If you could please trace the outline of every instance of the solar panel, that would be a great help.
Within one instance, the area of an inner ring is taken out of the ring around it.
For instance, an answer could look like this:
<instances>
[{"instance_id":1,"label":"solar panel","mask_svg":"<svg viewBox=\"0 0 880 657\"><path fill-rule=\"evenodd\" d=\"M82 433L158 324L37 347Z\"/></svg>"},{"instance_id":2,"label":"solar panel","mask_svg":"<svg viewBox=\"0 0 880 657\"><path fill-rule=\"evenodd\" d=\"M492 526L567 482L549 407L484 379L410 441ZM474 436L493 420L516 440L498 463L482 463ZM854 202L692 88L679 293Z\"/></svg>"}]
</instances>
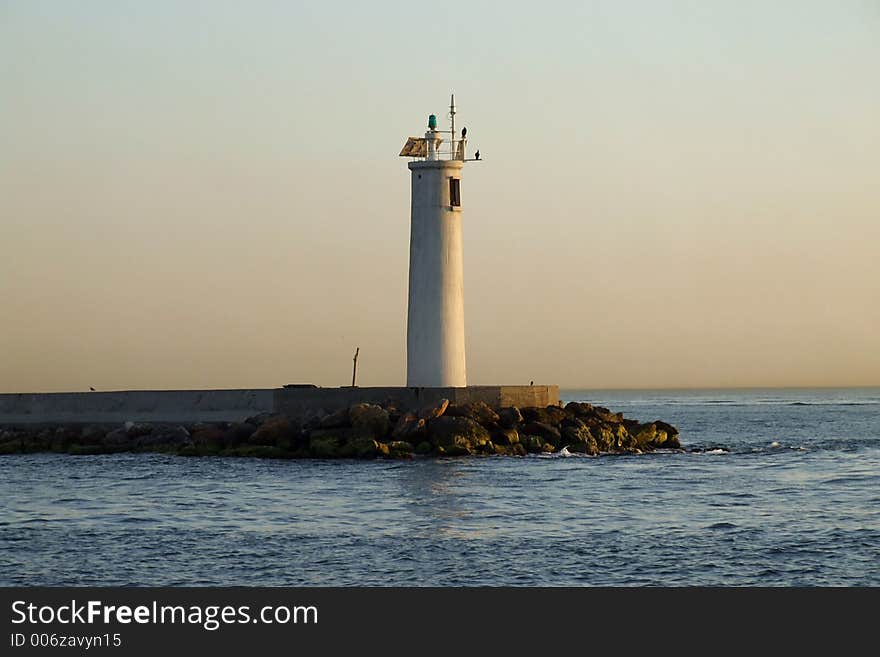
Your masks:
<instances>
[{"instance_id":1,"label":"solar panel","mask_svg":"<svg viewBox=\"0 0 880 657\"><path fill-rule=\"evenodd\" d=\"M413 137L409 137L399 154L399 156L419 157L427 157L427 144L425 138Z\"/></svg>"}]
</instances>

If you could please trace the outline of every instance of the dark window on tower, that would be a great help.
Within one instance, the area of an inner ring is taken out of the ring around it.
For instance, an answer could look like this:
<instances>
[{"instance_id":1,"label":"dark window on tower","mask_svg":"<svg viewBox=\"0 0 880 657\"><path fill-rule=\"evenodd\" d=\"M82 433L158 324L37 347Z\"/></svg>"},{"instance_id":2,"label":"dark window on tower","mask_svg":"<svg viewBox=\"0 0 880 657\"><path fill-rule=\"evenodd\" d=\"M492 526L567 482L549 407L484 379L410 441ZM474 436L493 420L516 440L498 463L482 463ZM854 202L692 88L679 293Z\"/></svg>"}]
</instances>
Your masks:
<instances>
[{"instance_id":1,"label":"dark window on tower","mask_svg":"<svg viewBox=\"0 0 880 657\"><path fill-rule=\"evenodd\" d=\"M460 207L461 203L460 198L460 179L454 178L449 178L450 201L450 205L456 207Z\"/></svg>"}]
</instances>

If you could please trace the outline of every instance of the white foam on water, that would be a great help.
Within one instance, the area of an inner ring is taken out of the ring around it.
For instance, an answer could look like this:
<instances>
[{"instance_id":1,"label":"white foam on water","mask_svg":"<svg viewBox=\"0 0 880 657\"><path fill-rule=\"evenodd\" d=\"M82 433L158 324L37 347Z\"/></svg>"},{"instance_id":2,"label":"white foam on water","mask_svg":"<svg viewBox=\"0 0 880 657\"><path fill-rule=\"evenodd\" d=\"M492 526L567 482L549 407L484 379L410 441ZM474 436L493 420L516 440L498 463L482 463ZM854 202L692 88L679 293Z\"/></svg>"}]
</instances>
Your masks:
<instances>
[{"instance_id":1,"label":"white foam on water","mask_svg":"<svg viewBox=\"0 0 880 657\"><path fill-rule=\"evenodd\" d=\"M529 456L540 458L591 458L591 455L576 453L571 453L566 445L558 451L554 453L548 453L530 454Z\"/></svg>"}]
</instances>

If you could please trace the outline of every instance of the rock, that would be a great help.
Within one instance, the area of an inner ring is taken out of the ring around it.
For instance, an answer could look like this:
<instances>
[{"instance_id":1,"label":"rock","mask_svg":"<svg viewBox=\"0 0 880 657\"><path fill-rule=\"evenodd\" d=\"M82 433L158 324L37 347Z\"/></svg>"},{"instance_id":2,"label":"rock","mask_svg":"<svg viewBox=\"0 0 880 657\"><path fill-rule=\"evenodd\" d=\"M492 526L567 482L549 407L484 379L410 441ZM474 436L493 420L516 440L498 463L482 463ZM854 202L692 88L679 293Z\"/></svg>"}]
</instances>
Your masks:
<instances>
[{"instance_id":1,"label":"rock","mask_svg":"<svg viewBox=\"0 0 880 657\"><path fill-rule=\"evenodd\" d=\"M496 454L495 446L493 442L489 441L484 443L477 448L477 451L482 454L491 455Z\"/></svg>"},{"instance_id":2,"label":"rock","mask_svg":"<svg viewBox=\"0 0 880 657\"><path fill-rule=\"evenodd\" d=\"M349 420L357 435L377 439L385 437L389 435L391 427L388 412L380 406L371 404L357 404L350 407L348 413Z\"/></svg>"},{"instance_id":3,"label":"rock","mask_svg":"<svg viewBox=\"0 0 880 657\"><path fill-rule=\"evenodd\" d=\"M309 432L308 431L309 439L324 438L329 436L338 438L341 443L352 441L362 436L357 435L351 427L341 427L343 428L323 429L314 429Z\"/></svg>"},{"instance_id":4,"label":"rock","mask_svg":"<svg viewBox=\"0 0 880 657\"><path fill-rule=\"evenodd\" d=\"M529 422L522 426L522 431L527 434L540 436L546 442L558 447L562 439L559 429L549 424L541 422Z\"/></svg>"},{"instance_id":5,"label":"rock","mask_svg":"<svg viewBox=\"0 0 880 657\"><path fill-rule=\"evenodd\" d=\"M449 405L446 410L446 416L459 417L463 417L468 418L484 426L494 425L500 420L499 415L489 406L485 402L481 402L468 403L459 405L455 404Z\"/></svg>"},{"instance_id":6,"label":"rock","mask_svg":"<svg viewBox=\"0 0 880 657\"><path fill-rule=\"evenodd\" d=\"M367 437L361 437L359 438L355 438L351 443L354 451L354 455L358 458L376 458L380 453L379 443L374 439Z\"/></svg>"},{"instance_id":7,"label":"rock","mask_svg":"<svg viewBox=\"0 0 880 657\"><path fill-rule=\"evenodd\" d=\"M347 408L342 408L325 416L320 420L319 427L324 429L345 427L350 426L349 409Z\"/></svg>"},{"instance_id":8,"label":"rock","mask_svg":"<svg viewBox=\"0 0 880 657\"><path fill-rule=\"evenodd\" d=\"M451 456L465 456L473 454L474 450L469 446L453 444L445 447L439 446L437 448L438 455Z\"/></svg>"},{"instance_id":9,"label":"rock","mask_svg":"<svg viewBox=\"0 0 880 657\"><path fill-rule=\"evenodd\" d=\"M62 426L56 428L52 441L54 450L65 451L70 445L78 442L80 437L79 433L71 427Z\"/></svg>"},{"instance_id":10,"label":"rock","mask_svg":"<svg viewBox=\"0 0 880 657\"><path fill-rule=\"evenodd\" d=\"M28 432L20 430L6 432L2 441L4 446L3 453L11 454L16 453L23 453L30 451L28 447L31 442L31 438Z\"/></svg>"},{"instance_id":11,"label":"rock","mask_svg":"<svg viewBox=\"0 0 880 657\"><path fill-rule=\"evenodd\" d=\"M319 428L321 423L322 418L328 414L322 409L321 410L307 414L302 423L302 430L308 431Z\"/></svg>"},{"instance_id":12,"label":"rock","mask_svg":"<svg viewBox=\"0 0 880 657\"><path fill-rule=\"evenodd\" d=\"M594 417L595 415L594 407L590 403L576 402L570 402L565 405L564 409L567 415L581 418L590 417Z\"/></svg>"},{"instance_id":13,"label":"rock","mask_svg":"<svg viewBox=\"0 0 880 657\"><path fill-rule=\"evenodd\" d=\"M280 415L274 415L263 422L250 436L248 440L249 444L267 446L280 446L283 442L288 442L299 436L299 427L293 424L288 416Z\"/></svg>"},{"instance_id":14,"label":"rock","mask_svg":"<svg viewBox=\"0 0 880 657\"><path fill-rule=\"evenodd\" d=\"M514 428L523 422L523 417L518 408L514 406L502 408L498 413L499 417L499 423L502 427L509 428Z\"/></svg>"},{"instance_id":15,"label":"rock","mask_svg":"<svg viewBox=\"0 0 880 657\"><path fill-rule=\"evenodd\" d=\"M165 441L164 437L159 432L155 432L134 439L135 443L135 447L149 451L164 451L172 447L170 443Z\"/></svg>"},{"instance_id":16,"label":"rock","mask_svg":"<svg viewBox=\"0 0 880 657\"><path fill-rule=\"evenodd\" d=\"M144 446L154 446L158 445L177 446L184 445L190 441L190 434L183 426L156 426L152 433L147 436L143 436L138 440L138 444Z\"/></svg>"},{"instance_id":17,"label":"rock","mask_svg":"<svg viewBox=\"0 0 880 657\"><path fill-rule=\"evenodd\" d=\"M252 435L256 432L257 428L255 425L245 422L237 422L231 424L226 431L225 443L229 446L237 446L243 443L247 443Z\"/></svg>"},{"instance_id":18,"label":"rock","mask_svg":"<svg viewBox=\"0 0 880 657\"><path fill-rule=\"evenodd\" d=\"M393 441L388 443L389 455L393 458L407 458L411 457L414 450L413 445L406 441Z\"/></svg>"},{"instance_id":19,"label":"rock","mask_svg":"<svg viewBox=\"0 0 880 657\"><path fill-rule=\"evenodd\" d=\"M322 436L310 436L309 442L311 453L318 458L334 458L339 456L339 449L341 442L338 436L332 435L324 435Z\"/></svg>"},{"instance_id":20,"label":"rock","mask_svg":"<svg viewBox=\"0 0 880 657\"><path fill-rule=\"evenodd\" d=\"M103 439L107 432L103 427L95 425L89 425L82 429L79 442L84 445L98 445L102 443Z\"/></svg>"},{"instance_id":21,"label":"rock","mask_svg":"<svg viewBox=\"0 0 880 657\"><path fill-rule=\"evenodd\" d=\"M597 414L598 418L602 421L607 422L613 424L618 424L622 423L623 419L623 413L613 413L604 409L607 412L601 412Z\"/></svg>"},{"instance_id":22,"label":"rock","mask_svg":"<svg viewBox=\"0 0 880 657\"><path fill-rule=\"evenodd\" d=\"M537 435L527 435L521 437L521 446L529 453L551 453L556 451L556 447L551 443L544 441L542 437Z\"/></svg>"},{"instance_id":23,"label":"rock","mask_svg":"<svg viewBox=\"0 0 880 657\"><path fill-rule=\"evenodd\" d=\"M581 419L577 417L567 417L560 423L559 427L560 431L561 431L567 427L579 430L589 429L588 425Z\"/></svg>"},{"instance_id":24,"label":"rock","mask_svg":"<svg viewBox=\"0 0 880 657\"><path fill-rule=\"evenodd\" d=\"M425 455L430 453L433 451L433 447L430 442L426 441L422 441L416 445L415 450L417 454Z\"/></svg>"},{"instance_id":25,"label":"rock","mask_svg":"<svg viewBox=\"0 0 880 657\"><path fill-rule=\"evenodd\" d=\"M489 432L482 426L472 419L467 417L451 416L447 415L431 420L427 426L429 439L435 446L444 448L446 454L461 453L471 453L484 444L490 442Z\"/></svg>"},{"instance_id":26,"label":"rock","mask_svg":"<svg viewBox=\"0 0 880 657\"><path fill-rule=\"evenodd\" d=\"M0 455L19 454L22 450L22 439L15 437L7 437L0 438Z\"/></svg>"},{"instance_id":27,"label":"rock","mask_svg":"<svg viewBox=\"0 0 880 657\"><path fill-rule=\"evenodd\" d=\"M566 412L561 408L557 406L549 406L545 407L530 407L521 409L522 416L525 422L537 422L545 424L554 425L560 424L562 420L566 418Z\"/></svg>"},{"instance_id":28,"label":"rock","mask_svg":"<svg viewBox=\"0 0 880 657\"><path fill-rule=\"evenodd\" d=\"M644 449L654 447L655 443L658 439L658 432L655 424L645 424L643 425L637 424L627 429L628 433L632 436L632 440L637 448ZM663 432L662 442L665 442L667 433ZM628 425L621 425L625 427Z\"/></svg>"},{"instance_id":29,"label":"rock","mask_svg":"<svg viewBox=\"0 0 880 657\"><path fill-rule=\"evenodd\" d=\"M105 435L103 441L102 441L105 446L113 448L119 448L130 447L133 443L124 427L110 432Z\"/></svg>"},{"instance_id":30,"label":"rock","mask_svg":"<svg viewBox=\"0 0 880 657\"><path fill-rule=\"evenodd\" d=\"M643 425L639 421L631 419L625 418L621 422L625 428L626 427L627 431L633 434L637 433L638 428Z\"/></svg>"},{"instance_id":31,"label":"rock","mask_svg":"<svg viewBox=\"0 0 880 657\"><path fill-rule=\"evenodd\" d=\"M598 450L601 452L606 452L611 451L615 448L616 438L610 429L606 426L591 427L591 433L594 435Z\"/></svg>"},{"instance_id":32,"label":"rock","mask_svg":"<svg viewBox=\"0 0 880 657\"><path fill-rule=\"evenodd\" d=\"M263 411L254 416L247 417L243 422L253 425L255 428L260 426L273 416L273 414L267 411Z\"/></svg>"},{"instance_id":33,"label":"rock","mask_svg":"<svg viewBox=\"0 0 880 657\"><path fill-rule=\"evenodd\" d=\"M432 419L441 417L447 409L449 405L449 400L444 398L435 403L424 406L418 413L418 418L428 421Z\"/></svg>"},{"instance_id":34,"label":"rock","mask_svg":"<svg viewBox=\"0 0 880 657\"><path fill-rule=\"evenodd\" d=\"M598 445L587 424L576 418L563 421L560 431L561 435L561 444L569 446L570 451L582 453L594 454L598 453Z\"/></svg>"},{"instance_id":35,"label":"rock","mask_svg":"<svg viewBox=\"0 0 880 657\"><path fill-rule=\"evenodd\" d=\"M541 452L544 445L544 442L540 436L526 435L521 437L521 444L528 453L537 453Z\"/></svg>"},{"instance_id":36,"label":"rock","mask_svg":"<svg viewBox=\"0 0 880 657\"><path fill-rule=\"evenodd\" d=\"M137 438L152 433L153 429L153 425L146 423L138 423L129 421L124 424L126 432L130 438Z\"/></svg>"},{"instance_id":37,"label":"rock","mask_svg":"<svg viewBox=\"0 0 880 657\"><path fill-rule=\"evenodd\" d=\"M656 427L658 431L662 431L666 432L668 436L676 436L680 433L677 428L663 421L659 420L655 420L653 423Z\"/></svg>"},{"instance_id":38,"label":"rock","mask_svg":"<svg viewBox=\"0 0 880 657\"><path fill-rule=\"evenodd\" d=\"M502 445L513 445L520 442L520 436L518 430L515 428L506 428L502 427L491 433L492 440L494 443Z\"/></svg>"},{"instance_id":39,"label":"rock","mask_svg":"<svg viewBox=\"0 0 880 657\"><path fill-rule=\"evenodd\" d=\"M565 414L583 419L593 419L612 424L618 424L624 421L622 413L612 413L608 408L593 405L581 402L571 402L565 405Z\"/></svg>"},{"instance_id":40,"label":"rock","mask_svg":"<svg viewBox=\"0 0 880 657\"><path fill-rule=\"evenodd\" d=\"M677 449L681 449L681 445L678 436L679 433L677 428L665 422L656 419L651 425L656 427L656 436L653 442L653 448Z\"/></svg>"},{"instance_id":41,"label":"rock","mask_svg":"<svg viewBox=\"0 0 880 657\"><path fill-rule=\"evenodd\" d=\"M205 425L203 424L194 429L192 433L192 441L194 445L218 449L223 449L226 445L227 431L211 425Z\"/></svg>"},{"instance_id":42,"label":"rock","mask_svg":"<svg viewBox=\"0 0 880 657\"><path fill-rule=\"evenodd\" d=\"M352 440L348 440L340 443L336 457L339 458L352 458L356 457L356 451Z\"/></svg>"},{"instance_id":43,"label":"rock","mask_svg":"<svg viewBox=\"0 0 880 657\"><path fill-rule=\"evenodd\" d=\"M417 442L417 439L425 434L426 426L426 421L412 413L408 413L400 418L392 433L392 437L397 440L405 440L409 442Z\"/></svg>"},{"instance_id":44,"label":"rock","mask_svg":"<svg viewBox=\"0 0 880 657\"><path fill-rule=\"evenodd\" d=\"M405 414L406 410L403 406L400 401L394 398L388 398L380 404L386 411L388 413L389 421L392 427L396 425L401 415Z\"/></svg>"},{"instance_id":45,"label":"rock","mask_svg":"<svg viewBox=\"0 0 880 657\"><path fill-rule=\"evenodd\" d=\"M22 447L23 451L29 453L48 451L51 445L52 431L48 429L36 430L38 429L32 429L24 434L21 439Z\"/></svg>"},{"instance_id":46,"label":"rock","mask_svg":"<svg viewBox=\"0 0 880 657\"><path fill-rule=\"evenodd\" d=\"M570 443L566 445L569 451L573 453L580 453L592 455L598 454L598 449L596 449L595 441L591 443L584 442Z\"/></svg>"},{"instance_id":47,"label":"rock","mask_svg":"<svg viewBox=\"0 0 880 657\"><path fill-rule=\"evenodd\" d=\"M651 423L655 425L658 431L665 431L669 435L677 435L679 432L677 428L672 425L665 422L661 420L655 420Z\"/></svg>"},{"instance_id":48,"label":"rock","mask_svg":"<svg viewBox=\"0 0 880 657\"><path fill-rule=\"evenodd\" d=\"M633 449L636 447L634 439L629 433L623 424L618 424L613 431L615 438L615 446L618 451L625 451Z\"/></svg>"}]
</instances>

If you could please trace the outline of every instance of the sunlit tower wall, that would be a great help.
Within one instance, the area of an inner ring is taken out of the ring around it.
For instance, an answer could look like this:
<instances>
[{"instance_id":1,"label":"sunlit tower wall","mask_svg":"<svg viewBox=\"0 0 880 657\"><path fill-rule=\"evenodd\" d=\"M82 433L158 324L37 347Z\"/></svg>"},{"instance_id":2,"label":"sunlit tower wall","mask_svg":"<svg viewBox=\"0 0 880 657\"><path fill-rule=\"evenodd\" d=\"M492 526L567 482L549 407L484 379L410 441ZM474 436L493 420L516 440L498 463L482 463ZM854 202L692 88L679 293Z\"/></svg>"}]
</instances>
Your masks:
<instances>
[{"instance_id":1,"label":"sunlit tower wall","mask_svg":"<svg viewBox=\"0 0 880 657\"><path fill-rule=\"evenodd\" d=\"M453 96L450 107L451 130L439 131L435 115L431 115L424 138L410 137L400 155L415 158L407 165L411 172L411 218L407 334L407 387L463 387L467 386L465 345L461 175L466 159L466 129L460 137L455 130L455 105Z\"/></svg>"}]
</instances>

